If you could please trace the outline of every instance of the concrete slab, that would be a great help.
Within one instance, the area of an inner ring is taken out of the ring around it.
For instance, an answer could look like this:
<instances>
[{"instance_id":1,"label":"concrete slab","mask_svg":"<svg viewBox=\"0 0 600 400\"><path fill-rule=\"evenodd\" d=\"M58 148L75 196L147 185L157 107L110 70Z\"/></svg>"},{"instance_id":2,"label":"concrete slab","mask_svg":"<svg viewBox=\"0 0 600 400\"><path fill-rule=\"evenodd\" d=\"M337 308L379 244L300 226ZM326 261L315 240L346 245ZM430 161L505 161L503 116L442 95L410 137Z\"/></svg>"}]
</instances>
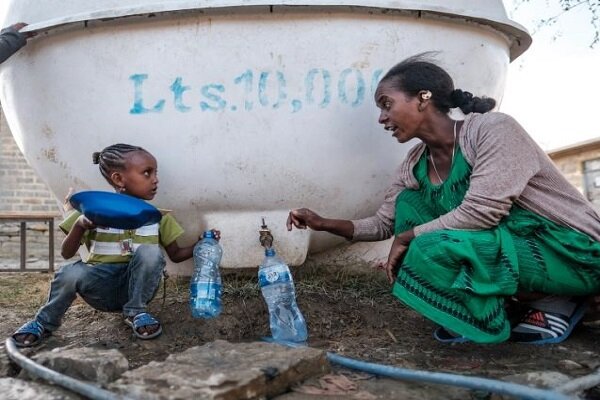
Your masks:
<instances>
[{"instance_id":1,"label":"concrete slab","mask_svg":"<svg viewBox=\"0 0 600 400\"><path fill-rule=\"evenodd\" d=\"M262 342L242 343L232 343L218 340L201 346L196 346L178 354L171 355L163 362L153 362L134 370L126 372L120 379L110 385L110 390L116 391L136 399L213 399L232 400L269 398L287 391L290 387L311 377L323 374L329 370L329 364L323 351L307 347L299 348L291 348L275 344Z\"/></svg>"}]
</instances>

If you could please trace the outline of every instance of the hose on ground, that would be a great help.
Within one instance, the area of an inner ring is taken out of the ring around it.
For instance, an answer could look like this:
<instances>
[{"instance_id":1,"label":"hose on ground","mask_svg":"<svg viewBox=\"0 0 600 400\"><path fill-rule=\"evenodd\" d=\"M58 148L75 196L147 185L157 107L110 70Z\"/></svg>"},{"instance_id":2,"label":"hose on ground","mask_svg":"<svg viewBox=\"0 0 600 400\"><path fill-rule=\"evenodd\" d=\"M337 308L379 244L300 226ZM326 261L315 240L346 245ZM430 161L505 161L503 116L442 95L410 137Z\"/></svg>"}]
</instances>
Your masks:
<instances>
[{"instance_id":1,"label":"hose on ground","mask_svg":"<svg viewBox=\"0 0 600 400\"><path fill-rule=\"evenodd\" d=\"M580 377L576 379L570 381L556 388L557 391L567 394L576 393L589 389L600 384L600 368L594 372L594 373Z\"/></svg>"},{"instance_id":2,"label":"hose on ground","mask_svg":"<svg viewBox=\"0 0 600 400\"><path fill-rule=\"evenodd\" d=\"M407 369L362 361L338 355L329 351L326 355L330 362L346 368L369 373L374 375L403 380L435 384L439 384L509 395L520 399L533 400L573 400L578 398L556 391L531 387L524 385L492 379L446 373ZM277 341L270 337L264 337L263 340L269 342L296 348L304 347L306 343L297 343L286 341Z\"/></svg>"},{"instance_id":3,"label":"hose on ground","mask_svg":"<svg viewBox=\"0 0 600 400\"><path fill-rule=\"evenodd\" d=\"M12 338L7 338L5 342L6 350L10 358L18 365L29 373L42 379L60 386L93 400L124 400L128 397L121 396L96 386L70 377L38 364L32 360L20 353Z\"/></svg>"},{"instance_id":4,"label":"hose on ground","mask_svg":"<svg viewBox=\"0 0 600 400\"><path fill-rule=\"evenodd\" d=\"M480 390L513 396L517 398L532 400L572 400L575 398L565 394L550 390L535 388L523 385L492 379L446 373L413 370L401 368L366 362L345 357L332 353L327 353L328 360L333 363L351 369L362 371L380 376L384 376L397 379L462 387L467 389Z\"/></svg>"}]
</instances>

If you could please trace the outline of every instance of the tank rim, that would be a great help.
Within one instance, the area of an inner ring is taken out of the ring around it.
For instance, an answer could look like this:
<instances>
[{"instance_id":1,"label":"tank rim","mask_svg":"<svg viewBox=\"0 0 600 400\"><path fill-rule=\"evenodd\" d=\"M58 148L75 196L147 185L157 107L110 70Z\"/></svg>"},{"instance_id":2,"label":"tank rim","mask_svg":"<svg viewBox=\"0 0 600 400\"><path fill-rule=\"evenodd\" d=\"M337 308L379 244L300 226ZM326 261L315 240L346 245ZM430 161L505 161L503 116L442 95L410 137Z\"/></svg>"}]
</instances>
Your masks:
<instances>
[{"instance_id":1,"label":"tank rim","mask_svg":"<svg viewBox=\"0 0 600 400\"><path fill-rule=\"evenodd\" d=\"M407 0L403 1L386 0L382 1L346 0L329 1L285 0L246 0L242 2L230 0L194 1L187 0L163 1L158 3L146 0L134 6L115 7L74 14L42 21L33 22L22 31L48 31L56 28L81 22L113 20L126 17L162 14L186 11L194 11L206 9L233 8L243 8L261 6L292 6L318 8L326 7L331 8L348 8L383 9L418 13L418 17L439 16L481 24L487 26L504 35L509 43L510 62L515 60L531 46L532 39L526 28L508 18L502 5L502 12L491 13L486 9L479 8L467 9L448 6L447 1L434 1L429 4Z\"/></svg>"}]
</instances>

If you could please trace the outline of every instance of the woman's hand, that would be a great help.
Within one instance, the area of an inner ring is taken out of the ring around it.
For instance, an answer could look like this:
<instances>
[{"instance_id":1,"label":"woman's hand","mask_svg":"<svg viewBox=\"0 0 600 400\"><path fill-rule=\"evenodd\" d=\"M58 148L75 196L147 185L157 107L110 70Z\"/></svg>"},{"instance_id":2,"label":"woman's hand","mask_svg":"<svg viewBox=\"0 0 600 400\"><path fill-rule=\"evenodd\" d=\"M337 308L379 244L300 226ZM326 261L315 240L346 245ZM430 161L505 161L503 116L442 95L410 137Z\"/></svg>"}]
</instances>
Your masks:
<instances>
[{"instance_id":1,"label":"woman's hand","mask_svg":"<svg viewBox=\"0 0 600 400\"><path fill-rule=\"evenodd\" d=\"M414 232L411 229L396 236L393 242L384 268L390 284L393 284L400 268L402 262L410 243L414 237Z\"/></svg>"},{"instance_id":2,"label":"woman's hand","mask_svg":"<svg viewBox=\"0 0 600 400\"><path fill-rule=\"evenodd\" d=\"M351 240L353 236L354 226L351 221L346 220L323 218L311 210L306 208L302 208L298 209L290 210L286 224L288 231L291 231L293 226L299 229L305 229L310 228L316 231L325 231L345 238Z\"/></svg>"},{"instance_id":3,"label":"woman's hand","mask_svg":"<svg viewBox=\"0 0 600 400\"><path fill-rule=\"evenodd\" d=\"M290 210L286 224L288 231L292 231L292 225L299 229L305 229L310 228L314 230L321 230L323 225L324 218L323 218L311 210L306 208L302 208L298 209Z\"/></svg>"}]
</instances>

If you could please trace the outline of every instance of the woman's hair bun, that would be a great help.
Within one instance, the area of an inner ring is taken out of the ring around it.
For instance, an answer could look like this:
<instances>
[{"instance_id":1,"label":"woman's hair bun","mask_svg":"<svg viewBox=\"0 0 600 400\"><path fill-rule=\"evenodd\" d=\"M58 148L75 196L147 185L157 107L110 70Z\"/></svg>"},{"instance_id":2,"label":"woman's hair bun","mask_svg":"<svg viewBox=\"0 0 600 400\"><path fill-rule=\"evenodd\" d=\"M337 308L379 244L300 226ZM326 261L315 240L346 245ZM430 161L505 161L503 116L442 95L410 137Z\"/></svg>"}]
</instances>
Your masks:
<instances>
[{"instance_id":1,"label":"woman's hair bun","mask_svg":"<svg viewBox=\"0 0 600 400\"><path fill-rule=\"evenodd\" d=\"M101 152L95 152L92 154L92 158L93 164L99 164L100 160L100 158Z\"/></svg>"},{"instance_id":2,"label":"woman's hair bun","mask_svg":"<svg viewBox=\"0 0 600 400\"><path fill-rule=\"evenodd\" d=\"M492 98L474 96L470 92L459 89L454 89L450 95L450 100L452 104L452 107L460 108L465 115L473 112L480 113L484 113L493 109L497 102Z\"/></svg>"},{"instance_id":3,"label":"woman's hair bun","mask_svg":"<svg viewBox=\"0 0 600 400\"><path fill-rule=\"evenodd\" d=\"M472 102L473 96L471 92L460 90L462 89L456 89L451 92L450 96L453 107L459 107L463 106Z\"/></svg>"}]
</instances>

